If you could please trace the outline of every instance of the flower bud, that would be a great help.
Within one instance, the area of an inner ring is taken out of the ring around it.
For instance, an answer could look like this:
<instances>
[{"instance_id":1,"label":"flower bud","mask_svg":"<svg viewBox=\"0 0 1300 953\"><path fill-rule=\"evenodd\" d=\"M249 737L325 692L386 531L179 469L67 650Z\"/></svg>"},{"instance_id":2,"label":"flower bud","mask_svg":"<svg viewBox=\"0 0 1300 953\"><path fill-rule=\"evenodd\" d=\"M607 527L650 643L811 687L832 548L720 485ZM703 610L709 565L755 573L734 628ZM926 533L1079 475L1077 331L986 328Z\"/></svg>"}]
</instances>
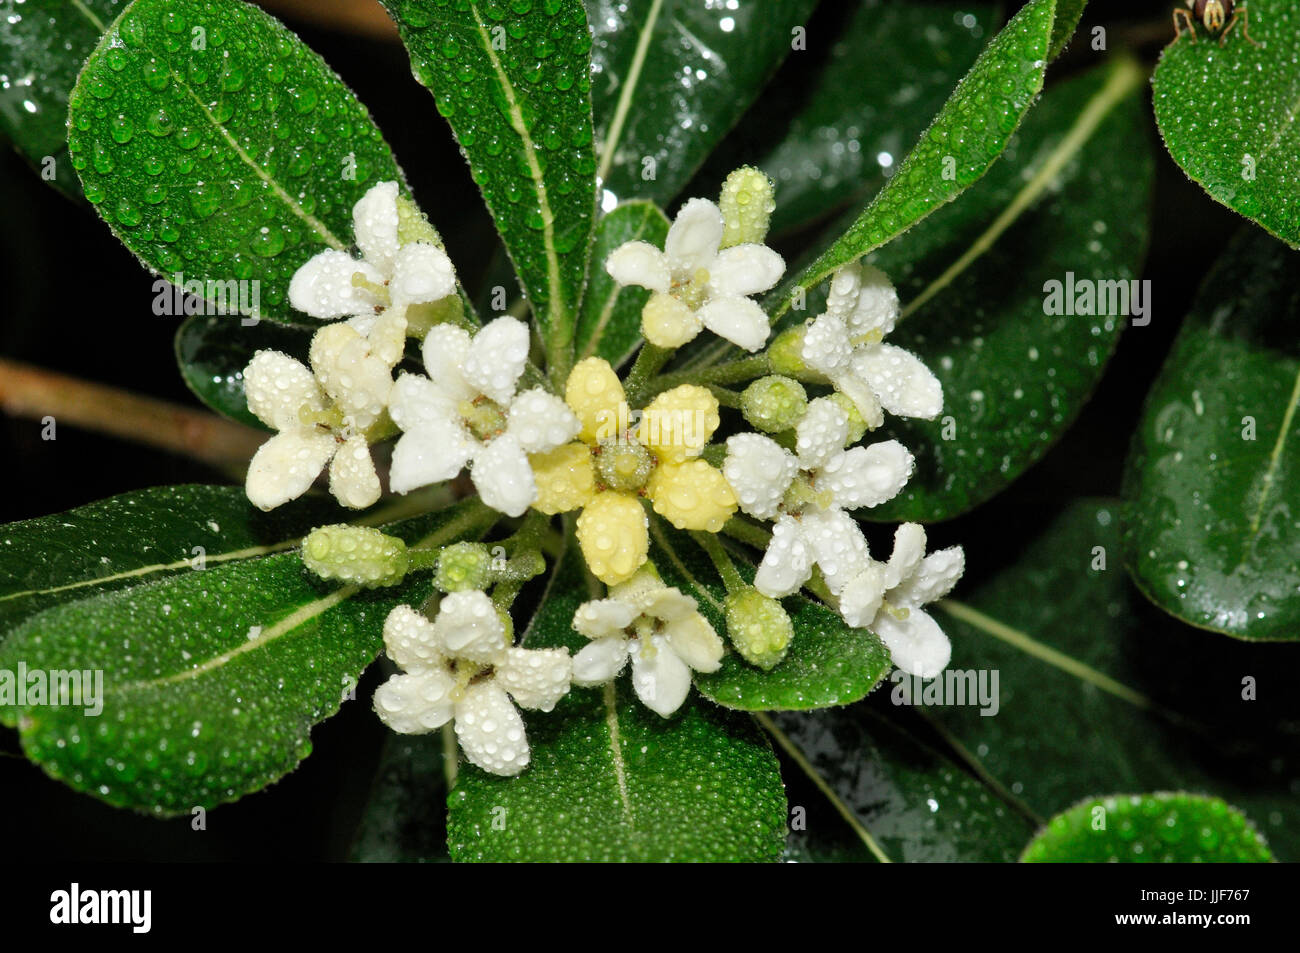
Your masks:
<instances>
[{"instance_id":1,"label":"flower bud","mask_svg":"<svg viewBox=\"0 0 1300 953\"><path fill-rule=\"evenodd\" d=\"M470 590L483 590L491 583L493 557L487 545L473 542L460 542L445 547L439 555L434 583L437 588L449 593Z\"/></svg>"},{"instance_id":2,"label":"flower bud","mask_svg":"<svg viewBox=\"0 0 1300 953\"><path fill-rule=\"evenodd\" d=\"M444 244L438 232L429 222L425 215L414 202L398 194L396 202L398 217L398 228L397 235L399 243L403 245L414 242L424 242L442 249Z\"/></svg>"},{"instance_id":3,"label":"flower bud","mask_svg":"<svg viewBox=\"0 0 1300 953\"><path fill-rule=\"evenodd\" d=\"M755 427L765 432L774 433L795 427L807 409L807 393L800 383L789 377L771 375L757 380L750 384L742 394L741 409L746 420Z\"/></svg>"},{"instance_id":4,"label":"flower bud","mask_svg":"<svg viewBox=\"0 0 1300 953\"><path fill-rule=\"evenodd\" d=\"M848 396L837 391L828 395L828 399L844 410L848 418L849 429L845 444L846 448L859 442L869 429L867 424L857 406Z\"/></svg>"},{"instance_id":5,"label":"flower bud","mask_svg":"<svg viewBox=\"0 0 1300 953\"><path fill-rule=\"evenodd\" d=\"M315 528L302 543L302 559L307 568L322 578L368 587L390 586L401 582L409 569L409 557L406 545L401 539L384 534L377 529L340 524Z\"/></svg>"},{"instance_id":6,"label":"flower bud","mask_svg":"<svg viewBox=\"0 0 1300 953\"><path fill-rule=\"evenodd\" d=\"M765 670L771 670L784 659L793 636L793 625L788 615L778 601L762 594L751 586L730 592L725 599L725 613L728 636L732 644L746 661Z\"/></svg>"},{"instance_id":7,"label":"flower bud","mask_svg":"<svg viewBox=\"0 0 1300 953\"><path fill-rule=\"evenodd\" d=\"M775 208L773 184L766 174L751 166L744 166L733 171L727 178L722 188L718 204L724 219L724 233L721 249L744 243L762 243L766 237L771 215Z\"/></svg>"},{"instance_id":8,"label":"flower bud","mask_svg":"<svg viewBox=\"0 0 1300 953\"><path fill-rule=\"evenodd\" d=\"M801 325L783 332L774 339L767 352L771 369L778 374L798 378L807 379L812 373L803 360L802 354L806 327Z\"/></svg>"}]
</instances>

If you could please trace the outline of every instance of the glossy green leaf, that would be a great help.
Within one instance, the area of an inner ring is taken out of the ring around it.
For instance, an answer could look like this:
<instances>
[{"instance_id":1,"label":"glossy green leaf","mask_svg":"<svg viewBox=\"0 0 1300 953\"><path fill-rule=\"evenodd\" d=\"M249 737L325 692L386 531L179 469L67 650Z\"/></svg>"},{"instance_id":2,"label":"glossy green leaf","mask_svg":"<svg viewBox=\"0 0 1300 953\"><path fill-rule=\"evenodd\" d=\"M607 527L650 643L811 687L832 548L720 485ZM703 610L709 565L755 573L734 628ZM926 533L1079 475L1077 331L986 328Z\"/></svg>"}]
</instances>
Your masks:
<instances>
[{"instance_id":1,"label":"glossy green leaf","mask_svg":"<svg viewBox=\"0 0 1300 953\"><path fill-rule=\"evenodd\" d=\"M1300 316L1300 284L1293 253L1276 240L1252 231L1240 236L1212 269L1147 400L1127 467L1126 556L1136 584L1160 607L1188 623L1244 639L1300 641L1300 423L1295 414L1300 398L1300 355L1295 328Z\"/></svg>"},{"instance_id":2,"label":"glossy green leaf","mask_svg":"<svg viewBox=\"0 0 1300 953\"><path fill-rule=\"evenodd\" d=\"M1047 825L1024 850L1021 860L1027 863L1071 862L1234 863L1256 863L1272 861L1271 852L1250 821L1238 810L1220 799L1181 793L1158 793L1109 797L1087 800L1052 818Z\"/></svg>"},{"instance_id":3,"label":"glossy green leaf","mask_svg":"<svg viewBox=\"0 0 1300 953\"><path fill-rule=\"evenodd\" d=\"M1071 40L1087 5L1087 0L1058 0L1056 16L1051 39L1049 58L1054 60Z\"/></svg>"},{"instance_id":4,"label":"glossy green leaf","mask_svg":"<svg viewBox=\"0 0 1300 953\"><path fill-rule=\"evenodd\" d=\"M936 209L950 201L984 175L1000 155L1042 88L1056 11L1056 0L1031 0L995 36L885 187L841 237L809 264L783 292L778 315L788 309L794 296L819 284L838 267L855 260L897 237Z\"/></svg>"},{"instance_id":5,"label":"glossy green leaf","mask_svg":"<svg viewBox=\"0 0 1300 953\"><path fill-rule=\"evenodd\" d=\"M352 241L352 206L376 181L402 179L391 152L363 106L325 63L271 16L238 0L133 0L91 54L70 99L69 150L87 196L123 243L153 272L207 282L258 282L255 302L251 283L239 290L248 310L278 321L293 317L287 298L288 282L301 263L325 248L345 249Z\"/></svg>"},{"instance_id":6,"label":"glossy green leaf","mask_svg":"<svg viewBox=\"0 0 1300 953\"><path fill-rule=\"evenodd\" d=\"M438 108L455 133L540 322L553 360L573 339L575 311L581 296L595 207L595 168L591 111L591 38L581 0L544 0L513 4L480 0L384 0L409 52L415 77L433 92Z\"/></svg>"},{"instance_id":7,"label":"glossy green leaf","mask_svg":"<svg viewBox=\"0 0 1300 953\"><path fill-rule=\"evenodd\" d=\"M532 764L516 778L501 778L464 764L449 800L449 843L453 859L460 861L752 861L775 860L785 840L785 801L777 763L766 740L746 718L692 698L667 720L642 706L632 693L626 674L602 689L575 688L549 713L526 717ZM551 578L546 595L524 637L527 646L579 648L587 642L572 630L572 617L579 603L596 596L588 586L580 556L571 552Z\"/></svg>"},{"instance_id":8,"label":"glossy green leaf","mask_svg":"<svg viewBox=\"0 0 1300 953\"><path fill-rule=\"evenodd\" d=\"M1252 646L1185 629L1152 607L1132 588L1120 562L1119 505L1081 500L1048 522L1032 511L1002 533L1015 533L1017 560L1011 567L989 568L931 611L954 644L950 671L998 672L997 716L981 717L978 707L951 705L919 707L992 787L1044 819L1088 797L1115 791L1180 790L1222 797L1251 814L1281 859L1300 858L1300 815L1293 792L1300 781L1300 739L1293 725L1294 699L1300 687L1289 646ZM976 538L967 543L968 565L980 568L984 548Z\"/></svg>"},{"instance_id":9,"label":"glossy green leaf","mask_svg":"<svg viewBox=\"0 0 1300 953\"><path fill-rule=\"evenodd\" d=\"M744 111L786 55L810 55L826 39L807 36L807 23L817 0L730 0L726 3L709 4L686 0L587 0L594 38L592 97L600 146L598 175L604 189L623 200L642 198L666 207Z\"/></svg>"},{"instance_id":10,"label":"glossy green leaf","mask_svg":"<svg viewBox=\"0 0 1300 953\"><path fill-rule=\"evenodd\" d=\"M382 620L395 603L423 601L431 589L427 573L389 589L366 591L323 583L305 570L297 552L284 552L252 559L233 560L56 605L23 621L0 648L0 671L27 675L28 693L0 703L0 722L18 729L24 752L50 775L114 805L162 815L174 815L236 799L277 780L311 752L310 727L336 711L380 649ZM476 501L388 528L413 544L436 546L485 531L494 516ZM31 694L32 673L72 672L97 686L94 692L54 705Z\"/></svg>"},{"instance_id":11,"label":"glossy green leaf","mask_svg":"<svg viewBox=\"0 0 1300 953\"><path fill-rule=\"evenodd\" d=\"M446 782L442 733L414 736L390 733L383 746L370 795L352 845L351 861L367 863L406 863L447 861L446 826Z\"/></svg>"},{"instance_id":12,"label":"glossy green leaf","mask_svg":"<svg viewBox=\"0 0 1300 953\"><path fill-rule=\"evenodd\" d=\"M965 771L964 767L944 757L867 706L803 714L783 714L771 720L779 744L792 754L801 769L816 777L821 795L830 798L845 820L846 844L858 840L870 858L909 862L1007 862L1015 859L1032 831L1029 821ZM790 836L792 849L805 835L793 829Z\"/></svg>"},{"instance_id":13,"label":"glossy green leaf","mask_svg":"<svg viewBox=\"0 0 1300 953\"><path fill-rule=\"evenodd\" d=\"M1250 43L1240 21L1222 45L1201 30L1199 43L1184 35L1165 49L1153 77L1155 117L1171 156L1212 198L1245 216L1294 247L1300 246L1300 139L1295 120L1297 89L1300 85L1300 8L1292 3L1255 3L1249 5L1249 35L1258 45Z\"/></svg>"},{"instance_id":14,"label":"glossy green leaf","mask_svg":"<svg viewBox=\"0 0 1300 953\"><path fill-rule=\"evenodd\" d=\"M603 263L614 249L627 241L644 241L662 248L669 226L667 218L653 203L642 201L621 204L598 222L592 252L593 267L579 315L575 342L579 360L589 356L603 357L616 367L628 359L641 342L641 310L649 296L649 291L635 286L619 286L604 269Z\"/></svg>"},{"instance_id":15,"label":"glossy green leaf","mask_svg":"<svg viewBox=\"0 0 1300 953\"><path fill-rule=\"evenodd\" d=\"M782 600L796 630L786 657L769 672L747 663L736 651L728 652L718 672L696 677L700 692L723 706L747 711L804 710L849 704L864 697L887 675L892 666L890 655L873 632L848 626L835 611L799 595ZM651 557L666 582L695 597L702 612L725 641L726 626L722 607L726 592L709 557L688 537L656 524ZM755 570L738 558L735 566L745 580L751 582Z\"/></svg>"},{"instance_id":16,"label":"glossy green leaf","mask_svg":"<svg viewBox=\"0 0 1300 953\"><path fill-rule=\"evenodd\" d=\"M301 357L307 354L313 329L262 321L250 327L227 315L208 315L196 314L186 319L176 332L174 346L180 374L190 390L207 406L227 417L263 430L267 427L248 410L243 381L243 371L258 350L271 349Z\"/></svg>"},{"instance_id":17,"label":"glossy green leaf","mask_svg":"<svg viewBox=\"0 0 1300 953\"><path fill-rule=\"evenodd\" d=\"M862 514L869 519L931 521L952 518L997 494L1046 453L1077 415L1099 380L1127 322L1121 301L1096 303L1089 315L1078 294L1122 286L1124 302L1140 270L1149 228L1147 201L1153 176L1140 97L1141 71L1135 63L1124 59L1053 88L1011 142L1001 163L959 203L945 208L870 259L897 281L906 317L888 340L920 355L944 387L944 410L934 422L888 417L880 435L899 438L918 458L916 474L896 499ZM1063 306L1048 314L1050 281L1059 284Z\"/></svg>"},{"instance_id":18,"label":"glossy green leaf","mask_svg":"<svg viewBox=\"0 0 1300 953\"><path fill-rule=\"evenodd\" d=\"M19 0L8 4L4 16L0 18L0 132L10 139L44 179L70 196L79 198L82 188L67 155L67 118L69 94L85 61L107 28L125 5L126 0Z\"/></svg>"}]
</instances>

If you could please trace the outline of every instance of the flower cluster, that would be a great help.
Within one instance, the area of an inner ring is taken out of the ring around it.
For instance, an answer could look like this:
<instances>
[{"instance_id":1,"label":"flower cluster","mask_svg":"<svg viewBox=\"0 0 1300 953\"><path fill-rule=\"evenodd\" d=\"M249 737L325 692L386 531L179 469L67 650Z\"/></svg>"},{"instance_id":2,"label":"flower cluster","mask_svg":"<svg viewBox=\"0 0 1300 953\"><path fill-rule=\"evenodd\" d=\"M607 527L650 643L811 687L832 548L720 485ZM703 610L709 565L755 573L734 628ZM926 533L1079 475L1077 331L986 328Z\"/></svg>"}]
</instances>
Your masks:
<instances>
[{"instance_id":1,"label":"flower cluster","mask_svg":"<svg viewBox=\"0 0 1300 953\"><path fill-rule=\"evenodd\" d=\"M553 380L533 362L531 328L510 315L480 325L467 315L438 234L392 181L373 186L353 209L358 258L342 249L325 250L302 265L290 284L291 304L326 323L313 337L307 365L276 350L257 353L244 373L249 409L277 433L255 454L246 480L249 500L267 510L303 494L328 466L330 491L346 508L369 508L383 493L372 446L394 438L387 487L397 495L453 480L464 470L480 502L517 527L496 549L472 541L426 550L374 529L342 525L317 528L303 543L303 563L320 577L360 586L392 586L418 570L432 570L439 595L421 607L393 608L383 628L387 655L401 670L376 691L374 709L394 731L419 734L451 725L468 760L489 773L516 775L531 759L520 708L550 711L570 689L609 685L630 667L630 688L643 705L667 719L684 704L697 675L720 672L729 647L746 663L768 671L780 665L797 633L781 600L805 588L885 643L899 668L928 678L948 664L949 641L923 606L946 594L964 570L960 547L926 554L925 530L912 523L898 528L890 558L874 560L854 512L884 504L902 490L916 467L912 454L896 439L860 442L890 414L933 419L943 408L940 383L913 354L883 341L899 319L899 297L882 272L858 262L835 272L823 314L771 340L769 317L753 296L774 288L786 269L783 259L764 243L773 206L771 182L748 167L730 175L716 203L696 198L684 203L660 247L636 240L615 248L602 265L618 285L642 288L641 329L647 343L625 376L602 357L587 357ZM554 518L562 513L578 544L593 594L572 616L573 649L516 645L510 610L528 580L543 571ZM664 582L669 563L652 556L652 540L691 538L713 563L727 590L711 620L689 590L699 581ZM707 329L751 356L694 372L673 353ZM750 580L732 562L740 543L766 547ZM420 342L418 364L407 348L408 337ZM749 381L742 394L724 386Z\"/></svg>"}]
</instances>

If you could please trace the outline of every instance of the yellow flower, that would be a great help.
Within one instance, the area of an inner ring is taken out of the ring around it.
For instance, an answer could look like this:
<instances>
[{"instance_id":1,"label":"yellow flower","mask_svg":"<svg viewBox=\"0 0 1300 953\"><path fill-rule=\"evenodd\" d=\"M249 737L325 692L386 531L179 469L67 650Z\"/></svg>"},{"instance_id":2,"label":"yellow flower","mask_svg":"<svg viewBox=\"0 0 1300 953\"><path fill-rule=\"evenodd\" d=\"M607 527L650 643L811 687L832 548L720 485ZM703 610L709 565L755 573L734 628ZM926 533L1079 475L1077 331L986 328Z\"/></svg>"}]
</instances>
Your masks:
<instances>
[{"instance_id":1,"label":"yellow flower","mask_svg":"<svg viewBox=\"0 0 1300 953\"><path fill-rule=\"evenodd\" d=\"M721 472L698 457L719 424L717 401L706 388L686 384L659 395L644 411L635 426L622 386L611 366L601 358L587 358L576 365L567 380L565 398L582 425L577 441L530 458L539 493L534 507L547 515L583 508L577 523L577 537L590 570L603 582L612 586L629 579L646 560L649 545L648 520L639 498L648 498L656 511L678 528L717 532L738 507L735 496Z\"/></svg>"}]
</instances>

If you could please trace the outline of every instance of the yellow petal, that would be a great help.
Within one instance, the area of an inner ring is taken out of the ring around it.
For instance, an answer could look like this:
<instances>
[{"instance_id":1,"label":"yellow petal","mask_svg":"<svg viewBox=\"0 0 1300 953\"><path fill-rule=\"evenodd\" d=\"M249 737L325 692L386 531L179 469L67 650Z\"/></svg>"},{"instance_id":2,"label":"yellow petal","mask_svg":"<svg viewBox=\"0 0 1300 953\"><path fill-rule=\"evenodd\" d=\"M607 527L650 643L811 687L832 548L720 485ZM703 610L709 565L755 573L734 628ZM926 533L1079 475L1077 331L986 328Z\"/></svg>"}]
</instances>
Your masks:
<instances>
[{"instance_id":1,"label":"yellow petal","mask_svg":"<svg viewBox=\"0 0 1300 953\"><path fill-rule=\"evenodd\" d=\"M698 456L719 424L718 401L708 389L695 385L682 385L657 396L643 413L637 438L664 462L679 463L689 458Z\"/></svg>"},{"instance_id":2,"label":"yellow petal","mask_svg":"<svg viewBox=\"0 0 1300 953\"><path fill-rule=\"evenodd\" d=\"M578 438L592 444L601 438L616 435L621 408L625 403L624 390L616 374L608 362L600 358L591 357L580 361L571 371L566 384L565 400L583 425Z\"/></svg>"},{"instance_id":3,"label":"yellow petal","mask_svg":"<svg viewBox=\"0 0 1300 953\"><path fill-rule=\"evenodd\" d=\"M695 338L703 327L701 320L692 309L678 299L666 294L654 293L642 309L642 329L644 337L652 344L665 348L677 348Z\"/></svg>"},{"instance_id":4,"label":"yellow petal","mask_svg":"<svg viewBox=\"0 0 1300 953\"><path fill-rule=\"evenodd\" d=\"M591 459L591 450L586 444L574 442L543 453L532 454L529 458L539 495L532 507L543 513L550 515L574 510L586 505L595 493L594 470Z\"/></svg>"},{"instance_id":5,"label":"yellow petal","mask_svg":"<svg viewBox=\"0 0 1300 953\"><path fill-rule=\"evenodd\" d=\"M679 529L718 532L737 509L737 501L733 491L721 472L704 461L696 459L681 463L665 463L656 468L649 481L647 491L656 512L667 519Z\"/></svg>"},{"instance_id":6,"label":"yellow petal","mask_svg":"<svg viewBox=\"0 0 1300 953\"><path fill-rule=\"evenodd\" d=\"M631 495L609 491L604 491L596 494L577 519L577 535L583 554L592 573L607 585L615 585L629 579L645 561L648 553L648 520L640 502Z\"/></svg>"}]
</instances>

